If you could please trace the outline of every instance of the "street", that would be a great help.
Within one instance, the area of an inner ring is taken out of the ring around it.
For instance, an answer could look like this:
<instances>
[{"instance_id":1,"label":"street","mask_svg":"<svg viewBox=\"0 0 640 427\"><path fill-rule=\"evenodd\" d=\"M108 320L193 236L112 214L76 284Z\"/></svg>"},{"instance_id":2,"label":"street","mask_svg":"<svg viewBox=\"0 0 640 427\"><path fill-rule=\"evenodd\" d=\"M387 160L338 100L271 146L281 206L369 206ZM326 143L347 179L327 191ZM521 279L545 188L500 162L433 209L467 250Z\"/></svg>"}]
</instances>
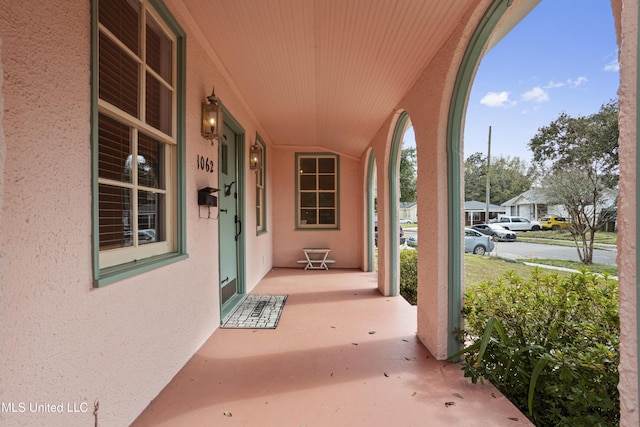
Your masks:
<instances>
[{"instance_id":1,"label":"street","mask_svg":"<svg viewBox=\"0 0 640 427\"><path fill-rule=\"evenodd\" d=\"M493 252L491 252L491 256L496 256L512 260L529 258L554 259L579 261L577 251L574 246L562 246L543 243L537 243L517 242L497 242ZM593 262L595 263L609 265L616 265L617 249L613 248L611 249L594 249ZM407 239L418 234L415 230L405 230L405 235Z\"/></svg>"},{"instance_id":2,"label":"street","mask_svg":"<svg viewBox=\"0 0 640 427\"><path fill-rule=\"evenodd\" d=\"M516 242L498 242L491 255L509 259L537 258L569 260L579 261L577 250L574 246L562 246L539 243ZM593 260L594 263L610 265L616 265L617 249L606 250L602 249L594 249Z\"/></svg>"}]
</instances>

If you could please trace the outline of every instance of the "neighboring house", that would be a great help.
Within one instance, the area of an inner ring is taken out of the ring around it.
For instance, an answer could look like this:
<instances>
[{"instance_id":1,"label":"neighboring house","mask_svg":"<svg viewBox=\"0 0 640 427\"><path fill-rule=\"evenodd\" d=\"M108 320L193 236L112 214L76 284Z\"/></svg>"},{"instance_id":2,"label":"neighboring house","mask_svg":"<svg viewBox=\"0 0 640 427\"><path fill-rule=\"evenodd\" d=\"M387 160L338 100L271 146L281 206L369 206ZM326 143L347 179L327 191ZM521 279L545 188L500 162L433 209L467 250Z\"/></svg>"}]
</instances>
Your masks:
<instances>
[{"instance_id":1,"label":"neighboring house","mask_svg":"<svg viewBox=\"0 0 640 427\"><path fill-rule=\"evenodd\" d=\"M549 204L543 189L535 188L526 191L502 204L506 211L505 215L514 216L520 216L532 220L537 220L544 216L558 216L565 217L569 215L564 205L554 204ZM604 191L603 203L597 207L599 213L604 209L609 209L616 206L619 191L616 189Z\"/></svg>"},{"instance_id":2,"label":"neighboring house","mask_svg":"<svg viewBox=\"0 0 640 427\"><path fill-rule=\"evenodd\" d=\"M399 208L399 219L405 219L409 220L413 223L418 223L417 208L417 202L401 202Z\"/></svg>"},{"instance_id":3,"label":"neighboring house","mask_svg":"<svg viewBox=\"0 0 640 427\"><path fill-rule=\"evenodd\" d=\"M340 1L70 0L28 1L0 0L0 399L4 408L23 402L79 402L92 405L84 413L0 413L1 425L94 425L129 426L240 303L273 268L298 268L303 248L330 247L335 268L371 272L380 295L399 295L399 227L389 221L399 209L398 173L403 134L413 122L418 150L417 219L425 224L429 244L419 254L417 281L422 296L417 305L416 336L436 359L443 360L460 349L454 332L461 327L463 245L462 131L469 90L481 58L538 3L524 0ZM612 0L620 52L620 183L619 230L621 349L620 379L621 425L632 425L638 413L636 298L636 85L638 0ZM374 248L374 212L378 212L378 248ZM318 376L309 376L308 388L323 385ZM251 360L237 360L238 373ZM361 346L363 364L368 359L367 346ZM224 113L224 127L212 110ZM375 345L402 345L384 340Z\"/></svg>"},{"instance_id":4,"label":"neighboring house","mask_svg":"<svg viewBox=\"0 0 640 427\"><path fill-rule=\"evenodd\" d=\"M465 221L465 226L485 223L500 216L506 214L506 207L492 204L489 205L489 218L486 220L486 202L472 201L464 201Z\"/></svg>"},{"instance_id":5,"label":"neighboring house","mask_svg":"<svg viewBox=\"0 0 640 427\"><path fill-rule=\"evenodd\" d=\"M505 215L510 216L518 216L526 218L530 220L537 220L541 217L547 215L566 216L567 212L562 205L548 205L543 189L537 188L532 188L502 204L506 210Z\"/></svg>"}]
</instances>

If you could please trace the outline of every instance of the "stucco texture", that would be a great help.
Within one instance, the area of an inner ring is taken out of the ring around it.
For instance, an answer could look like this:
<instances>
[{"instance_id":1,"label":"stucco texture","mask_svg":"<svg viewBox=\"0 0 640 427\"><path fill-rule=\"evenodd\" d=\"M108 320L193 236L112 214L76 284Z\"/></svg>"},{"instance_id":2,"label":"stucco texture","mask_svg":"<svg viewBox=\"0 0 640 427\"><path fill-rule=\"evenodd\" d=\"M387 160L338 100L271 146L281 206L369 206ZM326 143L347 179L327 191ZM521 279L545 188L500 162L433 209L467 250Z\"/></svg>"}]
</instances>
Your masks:
<instances>
[{"instance_id":1,"label":"stucco texture","mask_svg":"<svg viewBox=\"0 0 640 427\"><path fill-rule=\"evenodd\" d=\"M274 200L274 208L277 212L273 219L274 241L274 267L304 268L304 264L296 263L300 259L304 259L303 248L312 247L331 248L330 258L336 261L330 268L362 268L362 222L363 208L362 193L363 177L360 160L339 154L339 229L327 230L308 230L296 228L296 153L331 153L321 147L311 148L303 148L277 147L272 158L273 178L271 186L277 193Z\"/></svg>"},{"instance_id":2,"label":"stucco texture","mask_svg":"<svg viewBox=\"0 0 640 427\"><path fill-rule=\"evenodd\" d=\"M620 392L621 415L620 426L638 426L640 417L638 405L638 373L637 276L637 211L637 147L637 63L638 41L638 1L613 0L612 4L614 13L619 50L620 71L619 106L619 128L620 187L618 207L618 260L619 278L621 339L620 348L621 358L619 367L620 381L618 388Z\"/></svg>"},{"instance_id":3,"label":"stucco texture","mask_svg":"<svg viewBox=\"0 0 640 427\"><path fill-rule=\"evenodd\" d=\"M198 217L197 188L217 185L217 175L196 170L196 155L215 157L217 171L217 149L199 135L200 105L216 83L216 91L236 119L244 125L247 145L254 141L257 126L196 37L188 38L187 53L186 186L188 259L95 290L92 286L91 148L90 139L90 2L77 0L39 3L0 0L0 25L3 115L0 130L0 207L0 260L1 402L16 404L16 412L0 411L0 422L3 426L26 425L68 426L93 425L97 417L100 425L129 425L219 325L217 221ZM247 264L247 290L251 289L270 268L271 235L257 237L254 232L247 235L247 258L263 256L261 263ZM77 404L78 412L29 411L29 404ZM248 227L255 229L255 212L247 211ZM19 403L27 404L27 412L21 413ZM174 8L175 15L180 22L181 11Z\"/></svg>"}]
</instances>

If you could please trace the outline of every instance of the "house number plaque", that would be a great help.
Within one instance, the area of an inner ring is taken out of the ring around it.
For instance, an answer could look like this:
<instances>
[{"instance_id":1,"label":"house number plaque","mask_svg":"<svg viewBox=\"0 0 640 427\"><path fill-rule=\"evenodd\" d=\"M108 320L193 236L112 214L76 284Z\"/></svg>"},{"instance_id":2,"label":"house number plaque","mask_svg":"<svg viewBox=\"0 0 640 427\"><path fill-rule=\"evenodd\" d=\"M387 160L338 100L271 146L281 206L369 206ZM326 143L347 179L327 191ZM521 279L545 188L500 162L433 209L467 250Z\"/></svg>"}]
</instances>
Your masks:
<instances>
[{"instance_id":1,"label":"house number plaque","mask_svg":"<svg viewBox=\"0 0 640 427\"><path fill-rule=\"evenodd\" d=\"M209 173L213 173L214 171L214 164L213 160L208 157L197 155L197 167L199 170L203 170Z\"/></svg>"}]
</instances>

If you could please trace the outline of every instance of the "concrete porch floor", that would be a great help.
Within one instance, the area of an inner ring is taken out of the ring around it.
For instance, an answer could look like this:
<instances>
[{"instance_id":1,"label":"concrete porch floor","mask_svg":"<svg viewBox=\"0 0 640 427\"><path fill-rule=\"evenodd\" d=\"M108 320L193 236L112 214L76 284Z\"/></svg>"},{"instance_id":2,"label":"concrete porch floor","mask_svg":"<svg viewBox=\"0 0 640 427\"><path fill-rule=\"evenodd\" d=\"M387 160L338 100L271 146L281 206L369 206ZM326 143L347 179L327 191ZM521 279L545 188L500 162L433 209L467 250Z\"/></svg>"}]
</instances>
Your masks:
<instances>
[{"instance_id":1,"label":"concrete porch floor","mask_svg":"<svg viewBox=\"0 0 640 427\"><path fill-rule=\"evenodd\" d=\"M139 417L133 426L353 426L515 426L533 424L491 385L470 384L458 365L436 360L416 338L416 309L400 297L384 297L377 290L377 274L350 270L308 271L293 269L273 269L251 293L289 296L276 329L218 329Z\"/></svg>"}]
</instances>

